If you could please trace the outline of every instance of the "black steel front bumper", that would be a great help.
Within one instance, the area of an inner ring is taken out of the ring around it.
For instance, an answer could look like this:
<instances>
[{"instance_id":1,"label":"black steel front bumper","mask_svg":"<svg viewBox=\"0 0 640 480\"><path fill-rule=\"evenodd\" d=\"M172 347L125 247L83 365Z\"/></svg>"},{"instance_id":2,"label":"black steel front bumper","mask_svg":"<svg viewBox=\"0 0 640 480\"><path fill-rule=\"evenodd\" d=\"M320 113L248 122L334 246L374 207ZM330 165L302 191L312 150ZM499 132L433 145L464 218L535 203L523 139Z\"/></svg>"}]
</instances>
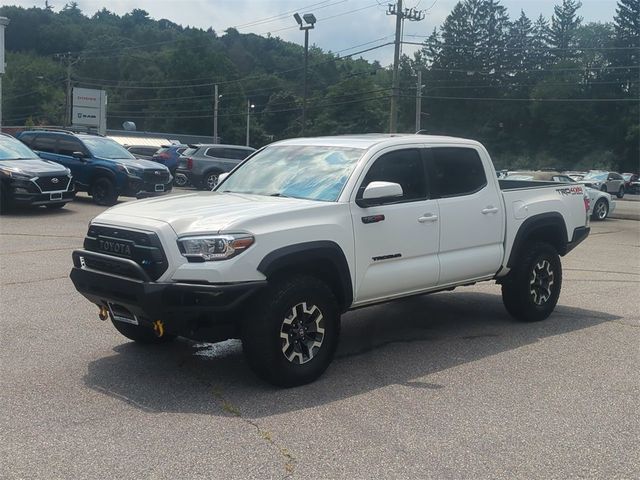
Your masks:
<instances>
[{"instance_id":1,"label":"black steel front bumper","mask_svg":"<svg viewBox=\"0 0 640 480\"><path fill-rule=\"evenodd\" d=\"M160 282L153 282L139 264L131 260L84 250L75 250L72 255L74 266L71 271L70 277L76 289L86 298L97 305L106 307L116 305L127 310L136 316L142 322L150 323L162 319L168 332L196 339L219 338L223 336L230 338L234 335L226 333L237 327L237 315L233 314L240 310L250 296L266 285L266 281L256 281L228 284L215 284ZM88 267L87 263L101 262L118 263L122 272L127 272L127 277L94 269ZM213 332L203 335L199 331L216 330L216 326L225 331L222 335L218 332Z\"/></svg>"}]
</instances>

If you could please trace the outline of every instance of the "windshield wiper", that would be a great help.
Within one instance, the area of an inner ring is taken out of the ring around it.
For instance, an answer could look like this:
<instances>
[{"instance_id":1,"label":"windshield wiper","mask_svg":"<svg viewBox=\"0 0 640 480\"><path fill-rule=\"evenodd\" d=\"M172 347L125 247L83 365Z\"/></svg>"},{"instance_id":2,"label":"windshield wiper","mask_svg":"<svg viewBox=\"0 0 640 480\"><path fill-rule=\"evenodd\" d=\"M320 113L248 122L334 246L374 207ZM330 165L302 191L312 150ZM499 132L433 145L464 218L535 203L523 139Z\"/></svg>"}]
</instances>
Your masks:
<instances>
[{"instance_id":1,"label":"windshield wiper","mask_svg":"<svg viewBox=\"0 0 640 480\"><path fill-rule=\"evenodd\" d=\"M269 194L269 196L274 197L279 197L288 198L292 198L280 192L274 192L276 193Z\"/></svg>"}]
</instances>

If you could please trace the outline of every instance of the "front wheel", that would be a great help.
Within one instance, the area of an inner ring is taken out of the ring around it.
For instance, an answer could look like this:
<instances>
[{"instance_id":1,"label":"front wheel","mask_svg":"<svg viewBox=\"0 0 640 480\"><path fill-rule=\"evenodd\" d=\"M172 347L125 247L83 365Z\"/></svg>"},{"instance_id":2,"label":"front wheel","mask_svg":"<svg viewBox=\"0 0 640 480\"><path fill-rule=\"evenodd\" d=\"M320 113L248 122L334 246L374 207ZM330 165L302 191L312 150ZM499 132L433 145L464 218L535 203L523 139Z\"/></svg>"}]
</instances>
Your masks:
<instances>
[{"instance_id":1,"label":"front wheel","mask_svg":"<svg viewBox=\"0 0 640 480\"><path fill-rule=\"evenodd\" d=\"M617 194L617 196L620 200L621 199L624 197L625 191L624 186L621 186Z\"/></svg>"},{"instance_id":2,"label":"front wheel","mask_svg":"<svg viewBox=\"0 0 640 480\"><path fill-rule=\"evenodd\" d=\"M91 189L91 194L95 203L104 206L113 206L117 201L118 195L114 183L109 178L103 177L98 177L93 183Z\"/></svg>"},{"instance_id":3,"label":"front wheel","mask_svg":"<svg viewBox=\"0 0 640 480\"><path fill-rule=\"evenodd\" d=\"M326 369L331 362L337 347L340 328L340 314L336 299L329 287L322 281L314 277L297 275L290 278L273 282L253 303L254 307L245 312L242 321L242 338L243 350L250 366L260 377L277 386L290 387L306 384L318 378Z\"/></svg>"},{"instance_id":4,"label":"front wheel","mask_svg":"<svg viewBox=\"0 0 640 480\"><path fill-rule=\"evenodd\" d=\"M141 344L161 344L170 342L176 338L174 335L166 334L166 333L160 337L158 337L152 328L145 326L132 324L112 319L112 323L118 332L127 338Z\"/></svg>"},{"instance_id":5,"label":"front wheel","mask_svg":"<svg viewBox=\"0 0 640 480\"><path fill-rule=\"evenodd\" d=\"M609 212L609 208L608 203L605 199L601 198L595 203L592 214L592 219L602 221L607 218Z\"/></svg>"},{"instance_id":6,"label":"front wheel","mask_svg":"<svg viewBox=\"0 0 640 480\"><path fill-rule=\"evenodd\" d=\"M523 321L531 322L544 320L553 312L560 295L562 280L562 270L559 256L554 247L546 243L538 242L525 245L517 264L510 273L502 285L502 294L503 302L508 312L514 317Z\"/></svg>"}]
</instances>

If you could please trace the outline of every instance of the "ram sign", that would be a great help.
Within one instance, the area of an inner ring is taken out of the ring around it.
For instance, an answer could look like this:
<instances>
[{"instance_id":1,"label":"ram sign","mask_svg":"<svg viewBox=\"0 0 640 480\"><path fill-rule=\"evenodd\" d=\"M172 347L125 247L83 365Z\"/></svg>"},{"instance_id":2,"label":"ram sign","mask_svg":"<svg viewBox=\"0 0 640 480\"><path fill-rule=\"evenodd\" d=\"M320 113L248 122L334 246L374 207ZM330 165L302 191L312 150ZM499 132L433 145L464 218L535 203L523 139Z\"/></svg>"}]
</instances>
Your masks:
<instances>
[{"instance_id":1,"label":"ram sign","mask_svg":"<svg viewBox=\"0 0 640 480\"><path fill-rule=\"evenodd\" d=\"M106 116L107 96L105 91L81 88L73 88L72 125L86 127L97 129L98 133L102 134L106 134Z\"/></svg>"}]
</instances>

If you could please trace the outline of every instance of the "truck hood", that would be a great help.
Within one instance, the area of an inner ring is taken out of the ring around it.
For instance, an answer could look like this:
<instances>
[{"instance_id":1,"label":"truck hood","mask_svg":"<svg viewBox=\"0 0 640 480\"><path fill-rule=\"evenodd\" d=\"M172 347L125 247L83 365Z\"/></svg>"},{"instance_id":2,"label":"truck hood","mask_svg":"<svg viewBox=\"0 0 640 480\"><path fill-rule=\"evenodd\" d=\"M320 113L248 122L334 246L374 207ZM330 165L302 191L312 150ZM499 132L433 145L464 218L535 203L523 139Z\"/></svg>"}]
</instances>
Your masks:
<instances>
[{"instance_id":1,"label":"truck hood","mask_svg":"<svg viewBox=\"0 0 640 480\"><path fill-rule=\"evenodd\" d=\"M27 159L23 160L4 160L0 161L0 168L5 168L12 171L23 173L35 176L46 174L54 175L67 174L67 169L63 166L57 163L52 162L40 159Z\"/></svg>"},{"instance_id":2,"label":"truck hood","mask_svg":"<svg viewBox=\"0 0 640 480\"><path fill-rule=\"evenodd\" d=\"M240 228L249 221L256 218L261 219L269 215L286 213L318 207L327 206L326 202L318 202L309 200L244 194L209 192L194 192L196 193L165 196L123 203L108 210L95 218L97 222L114 223L119 215L161 221L169 224L178 235L229 231L234 228Z\"/></svg>"}]
</instances>

